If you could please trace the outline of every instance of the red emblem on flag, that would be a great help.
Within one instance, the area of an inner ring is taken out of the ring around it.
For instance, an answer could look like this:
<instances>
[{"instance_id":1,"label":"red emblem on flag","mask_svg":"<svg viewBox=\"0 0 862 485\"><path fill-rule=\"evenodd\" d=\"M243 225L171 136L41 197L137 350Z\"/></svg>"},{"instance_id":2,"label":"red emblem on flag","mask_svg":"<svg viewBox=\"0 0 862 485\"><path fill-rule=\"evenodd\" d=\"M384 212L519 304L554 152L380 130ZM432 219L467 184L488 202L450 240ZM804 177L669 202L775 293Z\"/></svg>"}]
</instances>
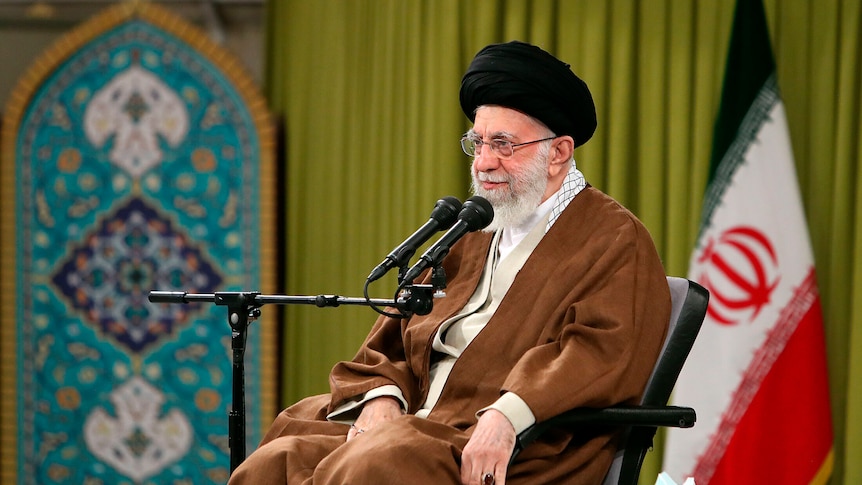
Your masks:
<instances>
[{"instance_id":1,"label":"red emblem on flag","mask_svg":"<svg viewBox=\"0 0 862 485\"><path fill-rule=\"evenodd\" d=\"M753 321L768 302L780 279L777 258L772 244L763 232L749 226L738 226L726 230L717 238L711 238L697 262L704 265L700 281L710 292L710 301L708 306L707 315L716 322L726 325L733 325L743 321Z\"/></svg>"}]
</instances>

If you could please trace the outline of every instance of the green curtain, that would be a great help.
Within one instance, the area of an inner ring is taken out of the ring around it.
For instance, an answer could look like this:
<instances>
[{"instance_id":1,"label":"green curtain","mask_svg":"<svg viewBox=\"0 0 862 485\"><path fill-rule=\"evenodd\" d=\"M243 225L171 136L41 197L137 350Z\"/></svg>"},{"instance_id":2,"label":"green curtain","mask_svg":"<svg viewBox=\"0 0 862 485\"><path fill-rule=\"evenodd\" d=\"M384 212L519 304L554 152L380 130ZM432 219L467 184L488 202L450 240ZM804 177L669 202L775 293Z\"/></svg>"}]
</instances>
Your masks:
<instances>
[{"instance_id":1,"label":"green curtain","mask_svg":"<svg viewBox=\"0 0 862 485\"><path fill-rule=\"evenodd\" d=\"M567 61L590 86L597 105L599 125L595 138L574 153L589 182L621 201L640 217L652 233L669 274L685 275L696 236L734 4L734 0L613 0L601 2L586 0L315 0L277 0L268 3L266 90L273 109L285 121L287 292L299 295L329 294L361 296L366 275L390 249L426 221L435 201L444 194L467 198L469 160L459 151L458 138L469 126L458 105L459 78L475 52L488 43L518 39L537 44ZM836 451L835 484L862 484L862 304L862 227L855 216L862 211L859 132L862 103L862 9L858 0L765 0L773 44L814 251L824 309ZM283 405L328 389L327 372L336 361L351 358L377 314L363 306L325 308L288 306L283 327ZM660 440L644 467L642 483L653 483L660 468ZM390 298L395 287L392 275L370 286L371 297Z\"/></svg>"}]
</instances>

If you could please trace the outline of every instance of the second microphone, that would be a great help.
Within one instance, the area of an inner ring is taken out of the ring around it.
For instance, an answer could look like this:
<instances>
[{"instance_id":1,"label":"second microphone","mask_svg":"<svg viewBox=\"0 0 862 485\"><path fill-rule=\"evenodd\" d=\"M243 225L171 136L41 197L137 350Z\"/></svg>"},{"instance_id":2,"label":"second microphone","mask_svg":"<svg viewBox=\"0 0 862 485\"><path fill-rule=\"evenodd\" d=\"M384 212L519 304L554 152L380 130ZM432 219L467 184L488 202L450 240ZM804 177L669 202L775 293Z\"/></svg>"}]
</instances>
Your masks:
<instances>
[{"instance_id":1,"label":"second microphone","mask_svg":"<svg viewBox=\"0 0 862 485\"><path fill-rule=\"evenodd\" d=\"M431 246L427 250L413 266L405 273L404 281L409 282L418 277L425 269L439 265L449 252L450 248L467 233L483 229L489 225L493 219L493 208L487 200L479 196L473 196L464 202L462 209L459 213L457 222L436 242Z\"/></svg>"}]
</instances>

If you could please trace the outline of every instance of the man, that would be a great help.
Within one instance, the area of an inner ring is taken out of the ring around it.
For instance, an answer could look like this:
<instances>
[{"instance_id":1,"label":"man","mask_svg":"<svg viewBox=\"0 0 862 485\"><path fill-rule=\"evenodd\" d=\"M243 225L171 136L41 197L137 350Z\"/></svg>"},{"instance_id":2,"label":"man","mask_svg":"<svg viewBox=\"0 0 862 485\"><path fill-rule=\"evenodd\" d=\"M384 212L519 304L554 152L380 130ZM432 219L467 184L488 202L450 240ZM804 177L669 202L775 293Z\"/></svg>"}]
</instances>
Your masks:
<instances>
[{"instance_id":1,"label":"man","mask_svg":"<svg viewBox=\"0 0 862 485\"><path fill-rule=\"evenodd\" d=\"M495 219L484 232L469 234L456 244L442 263L448 277L447 297L436 301L432 313L404 320L380 317L352 362L337 363L330 375L331 394L304 399L281 413L255 452L234 472L230 484L484 484L600 484L615 451L617 436L613 431L557 431L529 446L507 470L517 432L573 407L637 403L662 345L669 315L670 299L663 268L647 230L628 210L586 183L574 163L572 151L590 138L596 127L595 108L587 86L563 63L534 45L514 42L487 46L475 56L461 83L460 104L474 125L461 141L463 150L472 157L473 191L492 202Z\"/></svg>"}]
</instances>

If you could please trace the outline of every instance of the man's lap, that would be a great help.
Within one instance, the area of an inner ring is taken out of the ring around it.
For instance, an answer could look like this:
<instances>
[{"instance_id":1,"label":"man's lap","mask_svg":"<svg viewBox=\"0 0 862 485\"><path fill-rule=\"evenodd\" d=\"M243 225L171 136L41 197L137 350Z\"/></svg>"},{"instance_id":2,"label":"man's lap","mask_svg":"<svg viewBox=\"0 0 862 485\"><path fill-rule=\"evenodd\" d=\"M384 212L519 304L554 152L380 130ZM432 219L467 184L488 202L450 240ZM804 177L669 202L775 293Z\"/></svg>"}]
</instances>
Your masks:
<instances>
[{"instance_id":1,"label":"man's lap","mask_svg":"<svg viewBox=\"0 0 862 485\"><path fill-rule=\"evenodd\" d=\"M315 484L370 483L382 484L407 482L421 484L458 483L460 454L467 440L467 434L449 426L408 415L381 424L346 443L347 425L325 421L325 406L328 400L325 396L315 396L299 402L279 414L258 449L249 456L232 475L230 485L249 483L264 485L289 483L295 485L305 483L313 477Z\"/></svg>"}]
</instances>

